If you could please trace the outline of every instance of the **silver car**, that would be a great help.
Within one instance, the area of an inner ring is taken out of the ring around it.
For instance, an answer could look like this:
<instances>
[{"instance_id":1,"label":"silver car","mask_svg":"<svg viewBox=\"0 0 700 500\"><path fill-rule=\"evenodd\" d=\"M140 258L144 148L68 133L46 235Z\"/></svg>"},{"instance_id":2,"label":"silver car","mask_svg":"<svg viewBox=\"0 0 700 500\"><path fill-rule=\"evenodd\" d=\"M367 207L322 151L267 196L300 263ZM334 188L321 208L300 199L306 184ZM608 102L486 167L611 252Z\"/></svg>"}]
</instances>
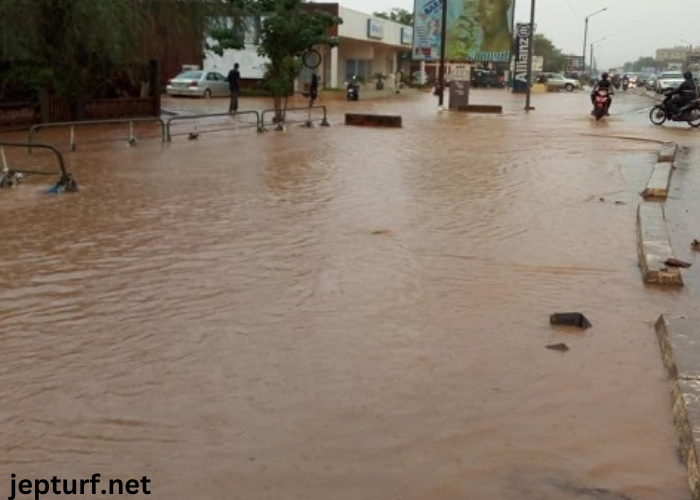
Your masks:
<instances>
[{"instance_id":1,"label":"silver car","mask_svg":"<svg viewBox=\"0 0 700 500\"><path fill-rule=\"evenodd\" d=\"M542 73L539 77L544 77L547 87L552 89L565 90L569 92L573 91L575 89L580 89L581 85L579 81L574 79L568 78L558 73Z\"/></svg>"},{"instance_id":2,"label":"silver car","mask_svg":"<svg viewBox=\"0 0 700 500\"><path fill-rule=\"evenodd\" d=\"M198 71L186 71L178 75L174 78L170 80L166 88L166 94L173 96L183 96L202 97L207 98L223 96L229 96L230 94L228 83L225 77L217 72L196 70Z\"/></svg>"},{"instance_id":3,"label":"silver car","mask_svg":"<svg viewBox=\"0 0 700 500\"><path fill-rule=\"evenodd\" d=\"M672 71L670 72L665 72L658 76L655 89L657 93L662 93L667 90L671 89L675 89L679 87L685 80L681 72Z\"/></svg>"}]
</instances>

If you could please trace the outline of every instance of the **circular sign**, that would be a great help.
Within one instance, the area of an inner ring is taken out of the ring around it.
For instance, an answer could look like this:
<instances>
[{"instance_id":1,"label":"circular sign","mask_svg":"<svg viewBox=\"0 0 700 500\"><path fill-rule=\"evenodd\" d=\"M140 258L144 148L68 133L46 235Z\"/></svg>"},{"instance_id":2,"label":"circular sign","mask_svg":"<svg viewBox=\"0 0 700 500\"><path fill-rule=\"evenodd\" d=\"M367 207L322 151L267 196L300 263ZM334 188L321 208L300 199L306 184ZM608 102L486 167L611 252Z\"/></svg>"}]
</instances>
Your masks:
<instances>
[{"instance_id":1,"label":"circular sign","mask_svg":"<svg viewBox=\"0 0 700 500\"><path fill-rule=\"evenodd\" d=\"M517 34L519 38L529 38L530 34L530 25L528 24L519 24L517 28Z\"/></svg>"}]
</instances>

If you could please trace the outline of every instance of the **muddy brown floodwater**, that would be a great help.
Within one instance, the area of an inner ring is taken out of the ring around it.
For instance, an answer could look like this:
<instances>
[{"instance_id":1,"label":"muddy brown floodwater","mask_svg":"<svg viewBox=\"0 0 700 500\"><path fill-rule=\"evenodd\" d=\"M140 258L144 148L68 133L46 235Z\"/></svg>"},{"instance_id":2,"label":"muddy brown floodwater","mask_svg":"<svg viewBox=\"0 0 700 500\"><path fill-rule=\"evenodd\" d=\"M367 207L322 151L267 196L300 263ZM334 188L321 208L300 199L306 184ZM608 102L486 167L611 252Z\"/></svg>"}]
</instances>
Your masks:
<instances>
[{"instance_id":1,"label":"muddy brown floodwater","mask_svg":"<svg viewBox=\"0 0 700 500\"><path fill-rule=\"evenodd\" d=\"M65 156L82 189L78 195L42 196L45 180L31 180L19 190L0 193L0 495L10 496L10 478L88 478L98 471L105 480L149 477L153 499L338 500L533 500L595 498L606 500L684 500L689 498L686 472L679 460L665 376L652 324L659 314L693 311L693 293L643 288L636 265L635 208L659 150L657 140L690 141L691 132L682 127L653 128L645 118L651 102L635 94L618 97L612 118L597 124L590 121L585 93L535 96L535 113L522 114L522 98L498 91L475 92L474 101L504 103L503 116L437 113L433 96L415 93L380 101L327 101L333 126L257 135L251 128L205 133L195 142L182 135L163 145L152 130L132 148L103 129L78 131L78 150ZM343 127L342 113L352 109L402 114L405 128L390 130ZM547 324L550 312L583 311L594 325L582 334L555 330ZM180 109L224 111L227 102L176 101ZM45 157L7 150L13 165L34 165ZM38 138L67 146L65 131L43 131ZM571 348L562 354L544 347L562 341Z\"/></svg>"}]
</instances>

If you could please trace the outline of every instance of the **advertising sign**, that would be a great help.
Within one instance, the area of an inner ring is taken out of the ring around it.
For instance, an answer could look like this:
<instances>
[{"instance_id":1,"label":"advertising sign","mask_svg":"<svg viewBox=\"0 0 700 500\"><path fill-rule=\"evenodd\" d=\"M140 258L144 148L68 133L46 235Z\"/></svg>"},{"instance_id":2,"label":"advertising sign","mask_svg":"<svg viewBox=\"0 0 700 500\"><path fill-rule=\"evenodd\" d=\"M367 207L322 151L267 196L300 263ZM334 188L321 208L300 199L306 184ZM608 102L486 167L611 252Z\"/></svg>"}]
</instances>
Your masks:
<instances>
[{"instance_id":1,"label":"advertising sign","mask_svg":"<svg viewBox=\"0 0 700 500\"><path fill-rule=\"evenodd\" d=\"M401 27L401 44L406 45L408 45L412 44L413 36L413 32L412 28L405 27Z\"/></svg>"},{"instance_id":2,"label":"advertising sign","mask_svg":"<svg viewBox=\"0 0 700 500\"><path fill-rule=\"evenodd\" d=\"M447 4L446 43L446 59L453 61L488 62L509 62L511 53L513 16L515 0L450 0ZM414 0L414 22L412 55L415 60L433 61L439 59L441 47L441 29L443 0Z\"/></svg>"},{"instance_id":3,"label":"advertising sign","mask_svg":"<svg viewBox=\"0 0 700 500\"><path fill-rule=\"evenodd\" d=\"M515 78L525 80L528 68L529 50L530 24L518 23L516 27L516 40L515 47L514 70Z\"/></svg>"},{"instance_id":4,"label":"advertising sign","mask_svg":"<svg viewBox=\"0 0 700 500\"><path fill-rule=\"evenodd\" d=\"M368 38L377 39L383 39L384 35L384 24L380 21L370 18L367 24L367 34Z\"/></svg>"}]
</instances>

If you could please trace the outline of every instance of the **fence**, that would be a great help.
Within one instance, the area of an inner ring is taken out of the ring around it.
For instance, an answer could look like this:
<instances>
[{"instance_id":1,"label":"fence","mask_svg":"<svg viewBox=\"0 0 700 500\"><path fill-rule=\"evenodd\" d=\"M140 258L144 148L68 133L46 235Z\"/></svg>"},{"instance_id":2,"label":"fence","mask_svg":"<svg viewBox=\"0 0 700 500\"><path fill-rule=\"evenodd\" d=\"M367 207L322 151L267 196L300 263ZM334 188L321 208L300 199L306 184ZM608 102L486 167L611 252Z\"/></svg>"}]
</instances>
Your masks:
<instances>
[{"instance_id":1,"label":"fence","mask_svg":"<svg viewBox=\"0 0 700 500\"><path fill-rule=\"evenodd\" d=\"M160 124L161 131L161 139L164 140L164 130L165 126L162 118L152 117L145 117L141 118L128 118L101 120L90 120L75 122L62 122L38 124L34 125L30 128L28 139L28 146L30 154L32 150L33 137L42 129L49 128L69 127L70 138L69 138L71 150L75 152L76 148L75 130L77 126L97 125L103 125L125 123L129 123L129 135L127 139L130 144L134 144L136 141L134 130L134 123L152 122L156 122Z\"/></svg>"},{"instance_id":2,"label":"fence","mask_svg":"<svg viewBox=\"0 0 700 500\"><path fill-rule=\"evenodd\" d=\"M302 123L308 126L312 126L313 121L321 120L320 126L330 126L327 117L327 111L326 106L311 106L309 107L298 107L283 109L282 112L282 121L276 124L279 130L285 123ZM300 112L305 110L308 114L304 119L292 120L287 120L287 112ZM260 130L265 131L265 115L276 113L277 110L273 109L267 109L261 112ZM323 117L312 118L312 110L316 109L319 109L323 111Z\"/></svg>"},{"instance_id":3,"label":"fence","mask_svg":"<svg viewBox=\"0 0 700 500\"><path fill-rule=\"evenodd\" d=\"M193 115L182 115L174 116L168 119L165 126L165 140L170 143L172 139L171 126L173 122L192 120L197 120L218 117L236 117L242 115L254 115L256 119L254 124L249 124L239 125L238 128L245 127L253 128L254 127L259 131L261 131L261 121L260 112L252 110L250 111L239 111L234 114L228 113L217 113ZM198 136L199 131L189 133L191 137ZM231 126L220 129L215 130L230 130ZM207 130L204 132L212 132L213 130Z\"/></svg>"}]
</instances>

